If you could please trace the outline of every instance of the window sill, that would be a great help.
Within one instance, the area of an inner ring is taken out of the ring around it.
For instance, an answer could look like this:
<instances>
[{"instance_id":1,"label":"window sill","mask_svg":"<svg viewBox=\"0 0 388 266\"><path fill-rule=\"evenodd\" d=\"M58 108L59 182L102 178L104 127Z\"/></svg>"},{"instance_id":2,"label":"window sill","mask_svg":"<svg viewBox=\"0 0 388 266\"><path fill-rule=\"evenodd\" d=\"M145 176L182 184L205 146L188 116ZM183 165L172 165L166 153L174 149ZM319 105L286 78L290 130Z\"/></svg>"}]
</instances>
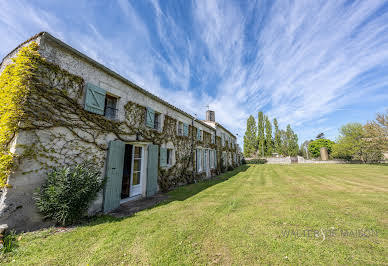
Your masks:
<instances>
[{"instance_id":1,"label":"window sill","mask_svg":"<svg viewBox=\"0 0 388 266\"><path fill-rule=\"evenodd\" d=\"M106 119L112 121L119 121L119 119L117 117L113 118L105 116L102 116Z\"/></svg>"},{"instance_id":2,"label":"window sill","mask_svg":"<svg viewBox=\"0 0 388 266\"><path fill-rule=\"evenodd\" d=\"M147 129L159 132L161 132L161 129L159 128L155 128L147 126L146 127Z\"/></svg>"}]
</instances>

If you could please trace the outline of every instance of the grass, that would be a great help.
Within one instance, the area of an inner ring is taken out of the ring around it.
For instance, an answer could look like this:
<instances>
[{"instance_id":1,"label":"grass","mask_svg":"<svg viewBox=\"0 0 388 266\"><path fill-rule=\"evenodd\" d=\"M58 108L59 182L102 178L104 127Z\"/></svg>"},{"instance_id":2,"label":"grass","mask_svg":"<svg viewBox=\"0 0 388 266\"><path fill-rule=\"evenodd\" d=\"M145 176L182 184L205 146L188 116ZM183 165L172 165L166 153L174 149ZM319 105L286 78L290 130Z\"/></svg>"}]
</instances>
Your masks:
<instances>
[{"instance_id":1,"label":"grass","mask_svg":"<svg viewBox=\"0 0 388 266\"><path fill-rule=\"evenodd\" d=\"M158 265L175 264L366 264L388 264L388 166L377 165L245 165L212 180L179 188L169 193L171 197L169 201L125 219L101 217L88 224L66 232L57 233L52 229L23 234L19 236L18 246L13 252L0 256L0 263L33 264L147 264ZM361 236L356 233L362 229L377 233Z\"/></svg>"}]
</instances>

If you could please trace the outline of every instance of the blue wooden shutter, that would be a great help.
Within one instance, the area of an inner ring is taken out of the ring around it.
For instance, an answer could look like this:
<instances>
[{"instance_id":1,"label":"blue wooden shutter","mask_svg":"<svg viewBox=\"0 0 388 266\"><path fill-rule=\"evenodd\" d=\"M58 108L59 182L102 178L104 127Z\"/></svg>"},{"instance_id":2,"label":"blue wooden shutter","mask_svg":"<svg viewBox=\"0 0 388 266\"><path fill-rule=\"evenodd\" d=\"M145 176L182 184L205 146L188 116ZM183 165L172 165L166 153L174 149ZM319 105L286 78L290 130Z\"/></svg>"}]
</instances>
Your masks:
<instances>
[{"instance_id":1,"label":"blue wooden shutter","mask_svg":"<svg viewBox=\"0 0 388 266\"><path fill-rule=\"evenodd\" d=\"M160 166L163 167L167 166L167 150L166 148L162 148L161 146L160 151Z\"/></svg>"},{"instance_id":2,"label":"blue wooden shutter","mask_svg":"<svg viewBox=\"0 0 388 266\"><path fill-rule=\"evenodd\" d=\"M105 213L115 209L120 205L121 194L123 171L124 161L125 147L125 143L121 141L111 141L109 144L109 148L108 152L106 170L106 181L104 189L103 204L103 210Z\"/></svg>"},{"instance_id":3,"label":"blue wooden shutter","mask_svg":"<svg viewBox=\"0 0 388 266\"><path fill-rule=\"evenodd\" d=\"M86 89L85 102L84 106L85 110L86 110L90 112L102 115L104 114L106 91L92 84L88 83L87 82Z\"/></svg>"},{"instance_id":4,"label":"blue wooden shutter","mask_svg":"<svg viewBox=\"0 0 388 266\"><path fill-rule=\"evenodd\" d=\"M155 115L155 111L152 109L148 107L147 106L146 115L146 126L153 128L154 128Z\"/></svg>"},{"instance_id":5,"label":"blue wooden shutter","mask_svg":"<svg viewBox=\"0 0 388 266\"><path fill-rule=\"evenodd\" d=\"M184 122L183 127L183 134L184 136L188 136L188 124L185 124Z\"/></svg>"},{"instance_id":6,"label":"blue wooden shutter","mask_svg":"<svg viewBox=\"0 0 388 266\"><path fill-rule=\"evenodd\" d=\"M157 184L158 172L158 145L149 144L148 148L148 152L147 171L147 178L146 191L146 195L147 197L152 196L156 193L158 188Z\"/></svg>"}]
</instances>

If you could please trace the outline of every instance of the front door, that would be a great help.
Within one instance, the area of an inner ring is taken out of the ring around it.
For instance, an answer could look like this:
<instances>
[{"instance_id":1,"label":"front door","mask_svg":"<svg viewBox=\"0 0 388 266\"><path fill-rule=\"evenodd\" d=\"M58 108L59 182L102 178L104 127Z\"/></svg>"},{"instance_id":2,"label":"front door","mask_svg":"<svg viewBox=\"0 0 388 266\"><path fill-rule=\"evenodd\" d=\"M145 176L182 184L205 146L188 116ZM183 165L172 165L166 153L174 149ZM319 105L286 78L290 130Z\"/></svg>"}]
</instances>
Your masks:
<instances>
[{"instance_id":1,"label":"front door","mask_svg":"<svg viewBox=\"0 0 388 266\"><path fill-rule=\"evenodd\" d=\"M133 148L133 155L132 170L132 174L130 192L130 197L136 196L142 194L143 171L143 162L144 154L143 147L134 145Z\"/></svg>"},{"instance_id":2,"label":"front door","mask_svg":"<svg viewBox=\"0 0 388 266\"><path fill-rule=\"evenodd\" d=\"M126 144L125 147L124 163L123 170L122 186L121 193L121 199L124 199L136 196L142 194L142 190L143 168L143 147L138 145Z\"/></svg>"},{"instance_id":3,"label":"front door","mask_svg":"<svg viewBox=\"0 0 388 266\"><path fill-rule=\"evenodd\" d=\"M130 197L130 190L132 174L132 167L133 149L133 145L129 144L126 144L125 147L124 163L123 172L122 184L121 195L121 199L124 199Z\"/></svg>"}]
</instances>

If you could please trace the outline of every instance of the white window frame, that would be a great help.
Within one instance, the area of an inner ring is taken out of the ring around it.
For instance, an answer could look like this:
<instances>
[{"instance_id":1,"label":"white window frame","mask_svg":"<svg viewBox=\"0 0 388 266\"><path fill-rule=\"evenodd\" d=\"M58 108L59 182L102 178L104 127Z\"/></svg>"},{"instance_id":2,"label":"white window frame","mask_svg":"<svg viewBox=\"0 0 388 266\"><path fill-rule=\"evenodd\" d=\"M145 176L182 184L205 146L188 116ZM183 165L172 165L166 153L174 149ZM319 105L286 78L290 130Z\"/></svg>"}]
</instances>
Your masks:
<instances>
[{"instance_id":1,"label":"white window frame","mask_svg":"<svg viewBox=\"0 0 388 266\"><path fill-rule=\"evenodd\" d=\"M184 131L183 133L184 129L183 122L179 121L178 120L177 131L177 135L180 136L184 136Z\"/></svg>"},{"instance_id":2,"label":"white window frame","mask_svg":"<svg viewBox=\"0 0 388 266\"><path fill-rule=\"evenodd\" d=\"M167 148L167 166L171 166L173 165L174 149L171 149ZM170 156L169 154L170 152Z\"/></svg>"}]
</instances>

